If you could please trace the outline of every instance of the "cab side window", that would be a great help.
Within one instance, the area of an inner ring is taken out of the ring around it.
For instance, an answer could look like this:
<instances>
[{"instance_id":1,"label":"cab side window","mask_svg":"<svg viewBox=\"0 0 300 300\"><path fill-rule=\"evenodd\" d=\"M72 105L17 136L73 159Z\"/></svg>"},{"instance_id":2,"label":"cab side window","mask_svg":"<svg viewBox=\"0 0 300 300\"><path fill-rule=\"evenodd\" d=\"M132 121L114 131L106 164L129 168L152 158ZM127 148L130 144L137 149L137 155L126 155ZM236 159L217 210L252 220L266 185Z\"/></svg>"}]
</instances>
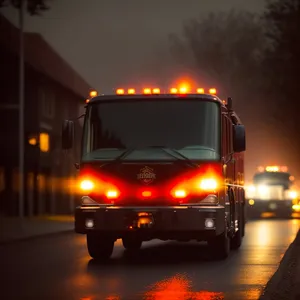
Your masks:
<instances>
[{"instance_id":1,"label":"cab side window","mask_svg":"<svg viewBox=\"0 0 300 300\"><path fill-rule=\"evenodd\" d=\"M224 113L222 116L222 142L223 154L222 152L223 157L225 157L229 155L233 152L233 126L231 121Z\"/></svg>"}]
</instances>

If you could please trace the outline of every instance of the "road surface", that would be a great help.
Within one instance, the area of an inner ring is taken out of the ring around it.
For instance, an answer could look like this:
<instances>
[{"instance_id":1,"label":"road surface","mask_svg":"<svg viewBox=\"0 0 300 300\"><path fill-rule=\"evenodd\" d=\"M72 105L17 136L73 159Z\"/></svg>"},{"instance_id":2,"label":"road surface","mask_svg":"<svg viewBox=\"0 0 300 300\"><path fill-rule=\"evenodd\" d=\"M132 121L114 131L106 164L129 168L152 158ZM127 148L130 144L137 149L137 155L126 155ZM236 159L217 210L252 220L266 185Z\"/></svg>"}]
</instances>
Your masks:
<instances>
[{"instance_id":1,"label":"road surface","mask_svg":"<svg viewBox=\"0 0 300 300\"><path fill-rule=\"evenodd\" d=\"M133 300L138 299L153 300L202 299L209 300L217 299L244 300L258 299L260 292L275 271L285 251L294 238L299 228L300 220L256 220L248 223L243 245L239 251L233 252L226 261L213 261L210 257L207 247L196 242L184 243L152 241L144 244L139 257L134 260L125 256L121 242L117 241L111 262L104 265L98 264L91 260L86 250L85 237L71 233L54 237L43 238L6 245L0 247L0 267L1 273L0 288L0 298L7 300L13 299L64 300L94 300L98 299L117 300Z\"/></svg>"}]
</instances>

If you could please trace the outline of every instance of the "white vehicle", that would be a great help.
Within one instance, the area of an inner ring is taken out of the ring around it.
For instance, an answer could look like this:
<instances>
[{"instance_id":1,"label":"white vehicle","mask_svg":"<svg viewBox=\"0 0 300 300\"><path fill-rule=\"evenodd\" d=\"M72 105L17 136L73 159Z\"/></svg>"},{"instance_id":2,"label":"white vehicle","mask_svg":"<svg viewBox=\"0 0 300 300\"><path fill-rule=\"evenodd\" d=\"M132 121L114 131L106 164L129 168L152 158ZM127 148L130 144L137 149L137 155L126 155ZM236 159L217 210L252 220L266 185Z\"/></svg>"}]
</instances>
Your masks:
<instances>
[{"instance_id":1,"label":"white vehicle","mask_svg":"<svg viewBox=\"0 0 300 300\"><path fill-rule=\"evenodd\" d=\"M293 183L294 177L288 172L287 167L271 166L267 166L266 168L260 167L258 172L254 175L252 184L246 188L246 197L248 205L248 216L257 216L267 212L272 212L279 216L290 216L293 212L293 205L298 196L298 194Z\"/></svg>"}]
</instances>

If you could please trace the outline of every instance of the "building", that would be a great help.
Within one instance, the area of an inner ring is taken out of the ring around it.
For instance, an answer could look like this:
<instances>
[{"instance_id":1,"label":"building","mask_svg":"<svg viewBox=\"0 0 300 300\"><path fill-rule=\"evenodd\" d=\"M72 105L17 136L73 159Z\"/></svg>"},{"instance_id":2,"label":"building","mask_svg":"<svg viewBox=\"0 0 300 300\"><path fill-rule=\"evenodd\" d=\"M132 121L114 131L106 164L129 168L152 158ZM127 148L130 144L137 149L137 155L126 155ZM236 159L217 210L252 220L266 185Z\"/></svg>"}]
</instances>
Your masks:
<instances>
[{"instance_id":1,"label":"building","mask_svg":"<svg viewBox=\"0 0 300 300\"><path fill-rule=\"evenodd\" d=\"M91 87L51 48L39 33L24 33L25 83L25 173L25 202L24 209L25 215L64 213L70 213L74 205L73 199L70 195L70 178L77 175L73 164L80 156L79 142L81 126L77 126L76 130L77 146L68 155L61 150L61 127L63 119L74 119L78 116ZM0 77L0 115L0 214L16 216L18 212L19 136L18 102L19 96L19 30L0 14L0 64L1 68Z\"/></svg>"}]
</instances>

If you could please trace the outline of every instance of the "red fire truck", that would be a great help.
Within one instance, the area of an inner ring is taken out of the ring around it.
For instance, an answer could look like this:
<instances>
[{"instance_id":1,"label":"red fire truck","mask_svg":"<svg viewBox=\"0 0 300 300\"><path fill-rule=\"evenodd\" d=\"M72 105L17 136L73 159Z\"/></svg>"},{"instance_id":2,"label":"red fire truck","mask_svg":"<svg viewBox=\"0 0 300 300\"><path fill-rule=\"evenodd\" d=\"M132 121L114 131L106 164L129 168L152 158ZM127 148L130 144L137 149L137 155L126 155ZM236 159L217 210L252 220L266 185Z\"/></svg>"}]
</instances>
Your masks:
<instances>
[{"instance_id":1,"label":"red fire truck","mask_svg":"<svg viewBox=\"0 0 300 300\"><path fill-rule=\"evenodd\" d=\"M124 248L128 251L138 251L143 242L155 239L185 241L193 240L206 241L217 259L225 259L232 249L240 248L245 231L244 161L245 141L245 129L236 113L232 110L232 100L222 101L216 94L216 90L211 88L207 94L202 88L191 92L184 88L176 87L164 94L158 89L146 89L139 93L134 89L118 89L115 95L105 95L97 96L94 90L87 102L83 129L81 162L77 164L80 174L78 183L81 193L81 203L75 212L75 232L87 235L87 247L91 258L102 260L111 257L116 239L122 239ZM70 149L74 142L74 122L67 120L63 122L62 139L63 149Z\"/></svg>"}]
</instances>

